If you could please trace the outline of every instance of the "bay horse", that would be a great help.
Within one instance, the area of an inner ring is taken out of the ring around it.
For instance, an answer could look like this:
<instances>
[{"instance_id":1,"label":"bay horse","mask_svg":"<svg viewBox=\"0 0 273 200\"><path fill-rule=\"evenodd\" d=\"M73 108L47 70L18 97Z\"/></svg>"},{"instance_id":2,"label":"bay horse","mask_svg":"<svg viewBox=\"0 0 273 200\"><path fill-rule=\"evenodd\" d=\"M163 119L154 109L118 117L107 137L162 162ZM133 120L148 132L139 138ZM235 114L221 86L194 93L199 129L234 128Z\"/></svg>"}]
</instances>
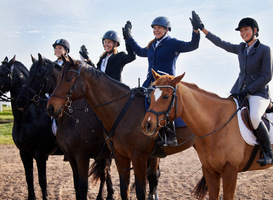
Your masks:
<instances>
[{"instance_id":1,"label":"bay horse","mask_svg":"<svg viewBox=\"0 0 273 200\"><path fill-rule=\"evenodd\" d=\"M105 129L105 139L114 156L120 179L120 188L121 198L125 200L129 199L129 189L130 173L129 169L132 162L135 177L136 191L137 198L141 200L146 198L146 188L147 166L148 159L152 153L155 143L155 139L144 135L141 130L141 122L145 114L145 96L130 88L126 85L112 79L104 73L80 61L77 61L68 56L68 61L63 56L64 66L60 73L57 85L48 102L48 110L49 114L55 117L61 117L66 104L71 101L85 97L103 124ZM163 148L167 155L173 154L184 150L194 145L195 139L191 131L186 127L177 128L178 140L179 146L172 147L168 146ZM181 137L182 133L185 136ZM153 164L159 164L155 162Z\"/></svg>"},{"instance_id":2,"label":"bay horse","mask_svg":"<svg viewBox=\"0 0 273 200\"><path fill-rule=\"evenodd\" d=\"M97 159L97 157L103 149L104 141L102 125L85 99L81 99L73 102L69 108L71 110L66 109L64 114L57 122L58 126L56 135L57 141L69 162L72 169L74 181L74 186L76 193L76 199L82 200L87 199L88 184L89 158L95 159L91 170L94 180L94 181L101 180L99 192L97 196L97 200L103 199L103 188L106 181L107 187L107 200L113 199L113 190L110 169L111 162L110 153L106 153L105 158ZM32 59L33 63L30 69L29 75L24 86L23 87L17 98L17 104L19 108L24 109L33 104L37 106L41 102L47 102L46 94L51 94L55 87L57 78L61 68L58 64L47 59L42 58L41 54L38 54L38 61L33 56ZM41 108L41 115L47 114L45 107Z\"/></svg>"},{"instance_id":3,"label":"bay horse","mask_svg":"<svg viewBox=\"0 0 273 200\"><path fill-rule=\"evenodd\" d=\"M32 200L36 199L34 190L33 179L33 159L35 159L37 165L39 180L39 184L41 188L43 199L47 199L46 166L46 162L49 155L63 155L63 153L60 149L55 136L49 131L50 117L45 113L41 115L41 110L35 107L37 106L31 105L23 111L17 109L16 99L22 87L26 82L29 72L27 68L20 62L15 60L15 56L9 61L6 56L0 67L0 93L1 99L8 97L4 93L10 92L11 103L14 120L12 131L12 137L15 144L19 150L21 159L23 163L25 171L26 180L28 188L28 199ZM39 105L45 108L46 102Z\"/></svg>"},{"instance_id":4,"label":"bay horse","mask_svg":"<svg viewBox=\"0 0 273 200\"><path fill-rule=\"evenodd\" d=\"M237 115L237 107L235 101L230 98L221 98L217 95L198 88L196 85L181 81L185 73L176 77L167 75L161 76L153 71L153 75L156 80L154 84L155 89L151 95L151 103L149 109L159 113L170 109L169 118L173 121L176 117L180 116L197 137L195 147L202 165L202 168L205 179L200 181L197 190L196 196L200 199L204 198L207 192L205 188L207 183L207 188L209 192L209 199L218 199L220 190L220 181L222 177L223 191L223 199L228 200L233 199L235 194L237 178L239 172L243 171L250 158L254 147L245 142L240 133ZM144 133L149 136L155 136L159 128L157 118L165 117L163 113L156 117L153 112L147 112L142 122L142 128ZM255 157L254 161L248 170L258 170L265 169L273 165L267 165L262 167L256 162L259 158L259 152Z\"/></svg>"}]
</instances>

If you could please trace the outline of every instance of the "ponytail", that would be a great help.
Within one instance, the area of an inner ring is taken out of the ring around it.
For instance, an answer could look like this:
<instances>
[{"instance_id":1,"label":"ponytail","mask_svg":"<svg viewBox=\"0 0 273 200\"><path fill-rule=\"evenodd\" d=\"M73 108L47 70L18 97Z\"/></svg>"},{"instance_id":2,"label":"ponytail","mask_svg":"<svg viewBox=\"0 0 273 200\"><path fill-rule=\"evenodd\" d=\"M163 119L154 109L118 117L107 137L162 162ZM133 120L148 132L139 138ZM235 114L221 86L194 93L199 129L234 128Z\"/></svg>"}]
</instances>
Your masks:
<instances>
[{"instance_id":1,"label":"ponytail","mask_svg":"<svg viewBox=\"0 0 273 200\"><path fill-rule=\"evenodd\" d=\"M147 48L148 50L152 44L153 43L157 40L155 39L154 39L148 43Z\"/></svg>"}]
</instances>

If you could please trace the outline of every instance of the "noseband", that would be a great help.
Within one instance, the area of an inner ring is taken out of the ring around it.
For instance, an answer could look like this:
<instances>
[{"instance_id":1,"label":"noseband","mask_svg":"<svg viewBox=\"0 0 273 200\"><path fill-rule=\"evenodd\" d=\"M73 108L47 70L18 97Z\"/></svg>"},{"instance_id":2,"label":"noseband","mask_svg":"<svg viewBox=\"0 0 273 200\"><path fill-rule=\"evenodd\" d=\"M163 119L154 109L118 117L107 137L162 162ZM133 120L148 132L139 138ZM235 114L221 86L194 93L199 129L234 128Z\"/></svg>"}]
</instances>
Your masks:
<instances>
[{"instance_id":1,"label":"noseband","mask_svg":"<svg viewBox=\"0 0 273 200\"><path fill-rule=\"evenodd\" d=\"M177 95L176 93L177 89L177 85L175 88L169 85L164 85L162 86L154 86L155 90L157 88L169 88L173 90L172 99L171 98L170 104L167 110L167 111L156 112L156 111L149 109L148 108L147 112L150 112L156 115L157 119L157 125L161 127L163 127L170 122L169 119L169 115L172 107L175 107L175 115L174 119L176 119L177 113ZM159 120L159 115L163 115L161 114L165 114L164 118L163 118ZM165 124L162 126L160 123L161 121L165 121Z\"/></svg>"}]
</instances>

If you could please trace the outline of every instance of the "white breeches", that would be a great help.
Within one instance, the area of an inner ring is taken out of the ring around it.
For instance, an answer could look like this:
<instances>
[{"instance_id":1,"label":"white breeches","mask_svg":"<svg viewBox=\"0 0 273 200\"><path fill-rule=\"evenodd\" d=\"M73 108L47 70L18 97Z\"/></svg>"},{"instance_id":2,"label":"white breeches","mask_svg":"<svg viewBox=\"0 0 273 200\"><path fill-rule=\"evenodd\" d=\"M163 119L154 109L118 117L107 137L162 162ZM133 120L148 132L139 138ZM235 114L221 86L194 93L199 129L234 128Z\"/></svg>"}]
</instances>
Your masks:
<instances>
[{"instance_id":1,"label":"white breeches","mask_svg":"<svg viewBox=\"0 0 273 200\"><path fill-rule=\"evenodd\" d=\"M254 129L257 129L261 121L261 118L264 114L270 102L270 99L266 99L262 97L258 96L247 95L248 98L250 110L250 119L252 123Z\"/></svg>"}]
</instances>

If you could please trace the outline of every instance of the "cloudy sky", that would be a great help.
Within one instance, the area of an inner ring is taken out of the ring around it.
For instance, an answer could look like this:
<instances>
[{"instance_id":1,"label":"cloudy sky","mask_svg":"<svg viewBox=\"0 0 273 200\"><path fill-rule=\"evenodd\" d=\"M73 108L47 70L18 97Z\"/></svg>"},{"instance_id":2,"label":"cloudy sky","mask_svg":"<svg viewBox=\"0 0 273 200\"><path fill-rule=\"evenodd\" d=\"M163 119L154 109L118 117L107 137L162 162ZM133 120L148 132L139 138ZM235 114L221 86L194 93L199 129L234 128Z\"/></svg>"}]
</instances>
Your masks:
<instances>
[{"instance_id":1,"label":"cloudy sky","mask_svg":"<svg viewBox=\"0 0 273 200\"><path fill-rule=\"evenodd\" d=\"M174 0L170 1L162 0L137 0L133 1L123 0L76 0L30 0L26 1L16 0L1 0L0 5L1 9L0 16L0 58L1 62L7 55L9 59L16 55L16 59L24 64L29 68L31 64L31 53L35 58L39 52L45 57L52 60L56 60L52 45L56 39L63 38L69 41L71 48L70 56L79 60L79 49L81 45L85 44L89 52L90 57L94 63L98 62L100 56L103 52L101 38L107 30L116 30L122 36L121 29L128 19L133 24L132 34L139 45L145 47L153 37L151 23L157 16L166 16L171 20L172 30L169 36L185 41L190 41L192 32L192 28L189 18L193 9L199 14L206 28L223 39L236 44L242 41L239 33L234 30L243 17L252 17L256 19L260 28L260 34L259 38L261 42L273 48L272 32L273 28L273 0L254 1L232 0L221 1L217 0ZM177 76L186 71L185 81L195 83L200 87L224 97L228 96L229 92L239 73L237 56L226 52L209 42L202 32L199 48L195 51L188 53L181 53L177 61ZM145 79L148 67L146 58L137 57L135 61L125 66L122 76L123 82L131 87L137 87L139 77L142 83ZM125 51L123 39L118 51Z\"/></svg>"}]
</instances>

